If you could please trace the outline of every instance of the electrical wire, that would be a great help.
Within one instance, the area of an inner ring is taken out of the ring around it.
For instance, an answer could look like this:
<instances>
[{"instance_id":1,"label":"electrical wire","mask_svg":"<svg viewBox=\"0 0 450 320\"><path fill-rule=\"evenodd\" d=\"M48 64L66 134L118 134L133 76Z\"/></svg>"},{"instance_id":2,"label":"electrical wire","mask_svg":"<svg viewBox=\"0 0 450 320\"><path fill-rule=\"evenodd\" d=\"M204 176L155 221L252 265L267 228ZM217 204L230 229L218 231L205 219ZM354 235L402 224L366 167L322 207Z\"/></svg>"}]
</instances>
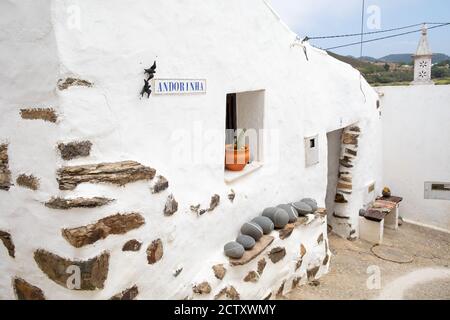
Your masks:
<instances>
[{"instance_id":1,"label":"electrical wire","mask_svg":"<svg viewBox=\"0 0 450 320\"><path fill-rule=\"evenodd\" d=\"M407 29L414 27L416 27L422 25L422 23L418 24L416 24L403 27L388 29L387 30L375 31L364 33L363 32L359 33L348 34L336 35L323 36L313 37L307 37L309 40L324 39L342 38L345 37L354 37L364 35L368 35L384 33Z\"/></svg>"},{"instance_id":2,"label":"electrical wire","mask_svg":"<svg viewBox=\"0 0 450 320\"><path fill-rule=\"evenodd\" d=\"M367 40L362 41L362 43L368 43L387 39L401 36L415 33L420 32L423 30L421 28L420 30L416 30L402 33L383 37ZM330 50L347 47L361 44L361 40L357 42L349 43L347 44L328 48L324 49L326 50ZM435 25L437 26L429 27L428 30L429 30L446 26L450 25L450 23L444 23L446 24Z\"/></svg>"}]
</instances>

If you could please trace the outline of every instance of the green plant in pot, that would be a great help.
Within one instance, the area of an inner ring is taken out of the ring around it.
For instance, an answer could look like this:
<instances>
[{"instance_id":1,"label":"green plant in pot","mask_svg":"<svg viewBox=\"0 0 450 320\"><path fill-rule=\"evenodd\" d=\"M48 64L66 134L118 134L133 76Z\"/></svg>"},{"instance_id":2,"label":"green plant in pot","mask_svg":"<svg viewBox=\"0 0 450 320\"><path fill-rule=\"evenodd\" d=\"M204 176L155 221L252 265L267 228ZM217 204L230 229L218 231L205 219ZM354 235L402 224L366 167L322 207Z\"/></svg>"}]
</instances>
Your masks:
<instances>
[{"instance_id":1,"label":"green plant in pot","mask_svg":"<svg viewBox=\"0 0 450 320\"><path fill-rule=\"evenodd\" d=\"M249 146L246 142L246 129L240 129L236 131L234 139L234 144L230 144L226 145L225 160L225 169L232 171L242 171L250 160L250 155Z\"/></svg>"}]
</instances>

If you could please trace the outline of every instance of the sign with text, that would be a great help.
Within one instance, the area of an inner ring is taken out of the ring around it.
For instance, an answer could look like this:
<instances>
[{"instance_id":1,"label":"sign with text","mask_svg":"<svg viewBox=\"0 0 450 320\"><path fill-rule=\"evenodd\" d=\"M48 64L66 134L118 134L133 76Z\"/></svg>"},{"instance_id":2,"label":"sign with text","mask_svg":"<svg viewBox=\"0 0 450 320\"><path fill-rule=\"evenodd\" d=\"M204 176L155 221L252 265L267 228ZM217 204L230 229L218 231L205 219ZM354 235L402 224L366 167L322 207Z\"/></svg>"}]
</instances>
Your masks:
<instances>
[{"instance_id":1,"label":"sign with text","mask_svg":"<svg viewBox=\"0 0 450 320\"><path fill-rule=\"evenodd\" d=\"M169 95L192 94L206 94L206 79L154 79L153 88L155 95Z\"/></svg>"}]
</instances>

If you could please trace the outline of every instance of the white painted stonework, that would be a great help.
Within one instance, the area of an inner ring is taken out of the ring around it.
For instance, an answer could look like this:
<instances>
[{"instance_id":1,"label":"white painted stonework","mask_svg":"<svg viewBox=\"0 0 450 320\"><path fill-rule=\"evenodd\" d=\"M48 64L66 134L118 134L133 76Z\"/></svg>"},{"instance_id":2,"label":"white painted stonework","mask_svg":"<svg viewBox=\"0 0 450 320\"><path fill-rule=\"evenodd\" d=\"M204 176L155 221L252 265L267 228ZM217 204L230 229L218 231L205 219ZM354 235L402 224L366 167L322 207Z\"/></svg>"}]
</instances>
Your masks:
<instances>
[{"instance_id":1,"label":"white painted stonework","mask_svg":"<svg viewBox=\"0 0 450 320\"><path fill-rule=\"evenodd\" d=\"M0 229L10 233L16 247L16 257L11 259L0 242L0 299L15 299L11 279L17 276L42 289L48 299L105 299L134 285L139 287L138 299L212 299L223 287L234 286L242 299L263 299L270 293L275 297L281 285L285 283L283 294L291 290L293 279L301 277L301 284L307 283L306 270L318 266L317 278L327 273L329 264L324 265L327 219L317 219L295 230L289 239L281 240L274 231L275 240L268 250L278 246L286 248L287 256L275 265L267 258L267 250L251 263L241 267L230 267L222 246L236 238L242 224L261 214L264 208L312 197L324 208L327 189L327 133L356 123L361 130L357 159L353 173L353 194L347 208L348 221L328 220L345 237L358 228L359 209L363 207L367 184L375 181L377 195L382 187L381 120L376 106L377 94L366 82L355 69L306 44L308 61L301 46L292 46L296 37L262 0L217 0L213 1L99 0L9 0L0 2L0 62L3 67L0 76L0 142L8 143L9 166L14 180L21 173L33 174L40 179L40 188L36 192L13 185L9 191L0 190ZM268 132L264 139L262 167L229 185L224 180L225 103L227 93L253 91L264 90L264 118L255 120ZM62 166L133 160L154 168L169 181L170 188L159 195L150 193L151 182L137 182L121 187L105 184L82 184L72 191L59 191L55 172ZM44 249L65 258L87 260L107 250L110 254L109 270L104 289L93 291L72 291L53 282L36 265L32 254L38 249ZM145 218L145 226L124 235L113 235L82 248L73 248L61 235L61 228L84 226L116 212L140 212ZM139 96L144 77L143 69L157 61L156 79L206 79L207 93L190 95L153 95L148 99ZM42 204L53 196L70 197L106 196L117 201L97 209L50 210ZM88 139L93 144L90 156L63 162L56 148L57 143ZM54 107L60 117L57 123L21 119L20 108ZM305 169L304 137L319 136L319 163ZM158 263L149 266L145 252L148 245L159 237L164 245L164 256ZM257 283L244 283L243 279L262 256L267 259L267 267ZM213 211L199 217L190 211L191 204L207 207L213 194L221 195L220 205ZM57 88L58 79L73 77L93 82L93 87L72 87L62 91ZM169 218L163 215L164 202L171 192L179 203L179 211ZM131 239L142 241L144 246L138 253L122 252L123 243ZM210 282L212 293L200 296L193 293L192 286L203 281ZM222 262L228 271L223 280L215 279L211 267ZM302 243L307 251L300 269L295 270ZM237 193L233 203L226 198L232 188ZM325 242L318 244L317 239L323 232ZM183 268L182 272L175 278L174 271Z\"/></svg>"}]
</instances>

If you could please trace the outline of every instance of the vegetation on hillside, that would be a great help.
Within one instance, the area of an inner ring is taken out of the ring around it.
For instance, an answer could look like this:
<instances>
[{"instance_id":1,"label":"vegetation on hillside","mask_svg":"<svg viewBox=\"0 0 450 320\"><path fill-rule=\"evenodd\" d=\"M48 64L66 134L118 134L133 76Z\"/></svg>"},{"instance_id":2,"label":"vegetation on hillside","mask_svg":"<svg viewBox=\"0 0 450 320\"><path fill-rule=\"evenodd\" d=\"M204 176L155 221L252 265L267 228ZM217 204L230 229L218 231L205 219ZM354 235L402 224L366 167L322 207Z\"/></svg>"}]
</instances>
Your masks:
<instances>
[{"instance_id":1,"label":"vegetation on hillside","mask_svg":"<svg viewBox=\"0 0 450 320\"><path fill-rule=\"evenodd\" d=\"M378 61L365 61L362 59L358 59L348 56L341 56L332 52L328 52L330 56L349 64L360 71L368 82L373 86L400 85L407 85L414 80L414 71L412 62L408 63L390 63ZM433 65L432 70L432 79L437 84L450 84L450 60L444 60Z\"/></svg>"}]
</instances>

